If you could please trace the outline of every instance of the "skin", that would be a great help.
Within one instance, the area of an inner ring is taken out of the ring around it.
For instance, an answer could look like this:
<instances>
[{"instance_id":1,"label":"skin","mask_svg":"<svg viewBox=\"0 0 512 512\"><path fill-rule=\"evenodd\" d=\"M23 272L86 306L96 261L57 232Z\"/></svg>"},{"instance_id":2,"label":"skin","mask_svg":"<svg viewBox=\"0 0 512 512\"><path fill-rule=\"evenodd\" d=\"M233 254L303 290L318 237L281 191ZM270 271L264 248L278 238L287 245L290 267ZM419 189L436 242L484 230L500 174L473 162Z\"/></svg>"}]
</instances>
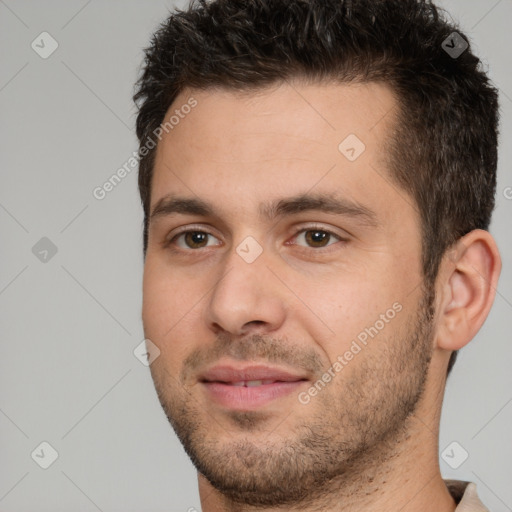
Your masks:
<instances>
[{"instance_id":1,"label":"skin","mask_svg":"<svg viewBox=\"0 0 512 512\"><path fill-rule=\"evenodd\" d=\"M385 162L385 141L395 122L396 100L391 90L379 84L307 84L297 82L239 94L222 90L184 90L169 110L169 114L193 96L198 105L158 143L151 195L151 212L167 197L202 200L211 207L212 213L162 213L151 218L144 273L143 320L145 334L161 351L150 368L161 405L197 468L202 511L397 511L453 511L456 507L441 477L438 461L438 431L449 353L467 344L481 326L492 304L500 267L499 254L490 233L478 230L469 233L445 255L435 284L436 299L422 277L420 216L412 199L394 183ZM253 410L235 411L212 402L200 382L200 373L217 362L267 362L307 376L299 391L306 392L344 354L360 333L377 322L396 303L402 309L305 405L294 392ZM263 215L264 205L293 197L330 197L335 196L372 212L370 217L309 209L273 217ZM352 163L337 148L349 134L355 134L365 144L365 151ZM263 252L250 264L235 249L250 235ZM209 234L200 236L183 234L183 230Z\"/></svg>"}]
</instances>

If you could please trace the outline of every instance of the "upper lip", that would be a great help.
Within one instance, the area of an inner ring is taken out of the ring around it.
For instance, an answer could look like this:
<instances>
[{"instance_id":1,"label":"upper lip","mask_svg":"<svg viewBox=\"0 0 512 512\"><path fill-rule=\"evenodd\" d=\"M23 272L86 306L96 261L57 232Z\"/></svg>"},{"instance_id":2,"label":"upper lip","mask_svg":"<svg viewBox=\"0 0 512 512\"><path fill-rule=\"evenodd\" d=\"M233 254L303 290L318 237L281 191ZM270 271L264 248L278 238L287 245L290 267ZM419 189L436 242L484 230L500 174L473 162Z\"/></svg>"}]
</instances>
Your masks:
<instances>
[{"instance_id":1,"label":"upper lip","mask_svg":"<svg viewBox=\"0 0 512 512\"><path fill-rule=\"evenodd\" d=\"M291 373L281 368L255 364L242 366L222 365L214 366L201 374L199 380L205 382L225 382L225 383L246 381L269 380L287 382L292 382L296 381L307 380L307 376Z\"/></svg>"}]
</instances>

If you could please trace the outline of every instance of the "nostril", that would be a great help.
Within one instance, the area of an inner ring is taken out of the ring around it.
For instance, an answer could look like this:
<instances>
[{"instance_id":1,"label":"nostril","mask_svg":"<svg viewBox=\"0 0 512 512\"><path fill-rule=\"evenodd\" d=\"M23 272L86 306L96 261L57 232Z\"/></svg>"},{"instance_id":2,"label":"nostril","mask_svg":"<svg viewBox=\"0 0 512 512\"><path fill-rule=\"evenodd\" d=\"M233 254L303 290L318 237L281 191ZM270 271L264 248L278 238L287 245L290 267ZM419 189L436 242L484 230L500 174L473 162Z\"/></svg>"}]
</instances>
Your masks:
<instances>
[{"instance_id":1,"label":"nostril","mask_svg":"<svg viewBox=\"0 0 512 512\"><path fill-rule=\"evenodd\" d=\"M261 331L262 328L267 326L268 324L267 322L260 320L255 320L247 322L242 326L240 333L240 335L247 335L251 333L251 332L255 334L259 331Z\"/></svg>"}]
</instances>

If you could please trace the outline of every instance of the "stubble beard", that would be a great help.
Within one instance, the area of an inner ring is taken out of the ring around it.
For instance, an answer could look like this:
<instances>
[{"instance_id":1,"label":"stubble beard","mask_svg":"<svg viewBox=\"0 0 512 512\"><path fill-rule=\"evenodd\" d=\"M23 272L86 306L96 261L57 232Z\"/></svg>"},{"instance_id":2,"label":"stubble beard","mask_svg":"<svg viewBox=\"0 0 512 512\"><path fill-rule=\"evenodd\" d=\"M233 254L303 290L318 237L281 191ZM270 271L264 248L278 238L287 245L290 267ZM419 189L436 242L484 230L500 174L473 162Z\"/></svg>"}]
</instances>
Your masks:
<instances>
[{"instance_id":1,"label":"stubble beard","mask_svg":"<svg viewBox=\"0 0 512 512\"><path fill-rule=\"evenodd\" d=\"M271 507L297 505L304 507L327 502L335 489L364 484L375 469L394 457L400 445L408 436L407 423L423 394L432 353L433 304L434 298L433 287L425 290L415 318L411 318L403 330L392 337L379 339L379 350L373 350L369 342L361 362L356 355L348 379L344 375L345 369L305 406L297 400L288 412L283 411L283 418L270 417L262 411L233 412L229 417L237 438L222 432L222 438L211 436L213 418L199 407L176 379L169 379L151 369L160 402L172 426L197 470L230 502L257 507ZM249 359L257 354L269 361L290 362L292 351L281 350L279 342L265 337L255 336L233 346L237 357ZM311 408L311 413L299 420L293 420L294 407ZM278 426L285 420L292 425L284 435L277 436ZM272 439L261 440L263 430L273 430ZM378 336L385 337L385 329Z\"/></svg>"}]
</instances>

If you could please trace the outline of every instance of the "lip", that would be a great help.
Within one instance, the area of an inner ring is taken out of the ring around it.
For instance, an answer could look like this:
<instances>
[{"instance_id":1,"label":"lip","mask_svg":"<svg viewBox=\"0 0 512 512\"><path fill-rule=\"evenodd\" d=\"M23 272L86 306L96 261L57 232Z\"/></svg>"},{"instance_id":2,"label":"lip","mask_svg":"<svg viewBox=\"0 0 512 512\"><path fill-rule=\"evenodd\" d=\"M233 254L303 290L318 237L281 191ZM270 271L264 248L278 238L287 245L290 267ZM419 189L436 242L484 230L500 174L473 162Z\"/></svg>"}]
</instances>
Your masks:
<instances>
[{"instance_id":1,"label":"lip","mask_svg":"<svg viewBox=\"0 0 512 512\"><path fill-rule=\"evenodd\" d=\"M264 406L272 401L296 391L308 380L307 376L300 374L294 374L281 368L262 365L233 366L229 365L218 365L208 370L198 378L200 383L214 402L229 409L248 410ZM233 384L248 381L272 381L274 382L247 387Z\"/></svg>"},{"instance_id":2,"label":"lip","mask_svg":"<svg viewBox=\"0 0 512 512\"><path fill-rule=\"evenodd\" d=\"M211 368L200 376L201 381L217 382L230 383L242 381L267 380L271 380L285 382L290 382L308 379L305 375L293 374L281 368L264 365L255 365L253 364L244 366L218 365Z\"/></svg>"}]
</instances>

